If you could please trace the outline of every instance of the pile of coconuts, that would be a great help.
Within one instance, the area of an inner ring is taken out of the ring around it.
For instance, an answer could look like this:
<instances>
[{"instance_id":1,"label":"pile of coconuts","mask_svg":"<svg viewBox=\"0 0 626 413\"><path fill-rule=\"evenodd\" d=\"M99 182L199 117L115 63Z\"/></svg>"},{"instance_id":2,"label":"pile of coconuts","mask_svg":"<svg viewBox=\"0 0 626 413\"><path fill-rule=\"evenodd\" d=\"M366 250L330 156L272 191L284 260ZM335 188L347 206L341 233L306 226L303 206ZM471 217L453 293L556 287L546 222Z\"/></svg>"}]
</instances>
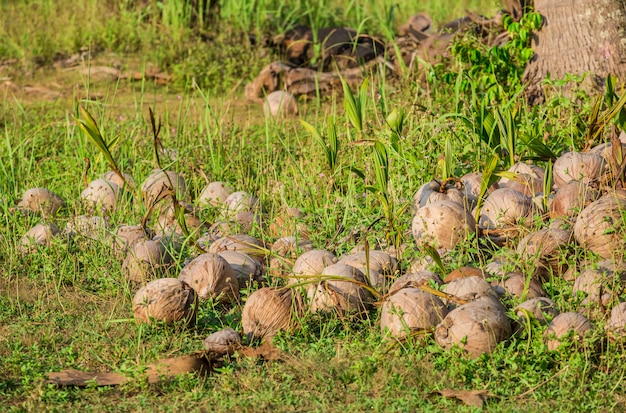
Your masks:
<instances>
[{"instance_id":1,"label":"pile of coconuts","mask_svg":"<svg viewBox=\"0 0 626 413\"><path fill-rule=\"evenodd\" d=\"M226 308L242 305L242 332L250 341L270 339L280 331L295 331L305 313L330 313L351 319L370 317L378 306L382 338L391 340L431 337L444 348L459 348L473 358L492 351L531 321L544 325L546 348L555 350L565 338L580 340L603 324L609 338L621 338L626 332L626 304L619 302L625 280L623 212L626 208L626 192L616 171L623 160L615 160L610 145L625 145L616 141L584 152L567 152L557 159L550 174L534 164L518 163L481 195L481 172L475 172L460 178L423 183L413 197L412 237L418 250L434 251L444 266L433 266L425 259L406 261L396 249L357 248L340 256L311 243L306 213L295 207L285 207L270 218L256 195L234 189L226 182L209 182L192 201L185 178L175 171L156 169L138 186L130 175L111 171L88 183L79 198L84 214L66 217L64 229L57 227L58 214L68 208L64 199L45 188L28 189L16 207L25 213L41 215L42 221L25 234L19 244L23 254L51 244L60 234L107 245L121 265L121 276L134 288L133 313L138 322L195 324L199 307L210 301ZM467 266L448 271L454 251L475 241L489 258L482 268ZM131 197L141 198L146 215L135 223L112 223L112 213ZM558 277L572 287L571 308L560 308L547 296L544 284ZM193 254L183 261L183 246L191 241ZM213 210L214 222L205 222L200 211ZM241 342L239 333L228 330L229 343ZM266 239L255 238L251 233L265 233ZM579 256L598 258L577 262ZM573 253L584 248L589 254Z\"/></svg>"}]
</instances>

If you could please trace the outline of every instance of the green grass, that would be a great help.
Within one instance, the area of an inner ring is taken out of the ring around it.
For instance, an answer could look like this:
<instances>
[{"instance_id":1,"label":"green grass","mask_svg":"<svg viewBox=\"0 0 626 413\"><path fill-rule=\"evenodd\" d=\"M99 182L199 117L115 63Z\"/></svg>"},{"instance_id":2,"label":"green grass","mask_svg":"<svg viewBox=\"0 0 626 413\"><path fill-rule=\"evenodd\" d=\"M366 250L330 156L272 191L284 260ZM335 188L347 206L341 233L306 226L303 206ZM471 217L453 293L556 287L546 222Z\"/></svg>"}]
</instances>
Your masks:
<instances>
[{"instance_id":1,"label":"green grass","mask_svg":"<svg viewBox=\"0 0 626 413\"><path fill-rule=\"evenodd\" d=\"M104 239L56 238L52 244L27 255L19 253L19 238L40 219L15 212L14 203L27 188L43 186L61 195L69 204L54 220L59 227L87 210L79 201L86 158L92 167L85 174L90 181L109 169L108 162L76 125L79 105L93 114L107 142L118 139L110 152L122 170L131 174L139 184L156 167L148 107L164 125L160 137L168 155L161 155L161 164L184 175L193 201L208 180L224 180L237 190L245 190L259 197L270 218L282 208L293 205L303 209L314 246L343 254L362 242L345 236L357 229L371 245L401 241L409 245L400 262L402 271L425 252L417 251L410 236L411 198L420 185L441 175L439 156L445 154L445 176L456 176L482 169L503 146L484 135L483 120L498 109L504 120L499 133L514 140L517 157L536 157L531 138L549 136L545 144L558 155L571 146L580 149L594 101L582 93L573 99L554 92L541 107L528 108L515 90L503 87L496 103L480 99L488 84L454 65L431 69L431 82L371 77L358 95L359 108L345 111L343 98L330 96L321 100L299 100L301 117L320 133L318 137L296 119L264 120L260 106L240 102L244 85L269 58L260 47L239 42L252 32L258 36L294 23L363 25L385 36L382 18L392 2L318 2L259 2L225 2L218 32L207 49L198 36L213 29L185 29L186 16L163 15L181 5L175 2L150 2L141 10L129 2L78 2L76 7L52 7L63 2L1 2L0 58L18 58L28 67L52 62L56 53L72 53L84 45L101 48L105 56L126 56L128 65L149 63L173 70L182 82L165 87L121 81L116 83L61 74L59 82L78 83L101 99L84 101L82 92L51 102L5 93L0 100L0 405L3 411L230 411L477 411L457 401L434 394L439 389L488 390L496 396L485 402L487 411L624 411L624 344L605 341L602 318L594 319L594 333L584 345L571 345L549 353L541 340L544 326L534 324L500 345L492 354L471 360L457 350L445 351L431 338L399 344L386 341L380 333L378 309L361 321L347 321L336 317L304 314L296 331L278 335L273 343L285 353L284 361L270 362L234 357L208 377L183 376L153 385L138 380L118 387L59 388L45 383L45 373L70 368L88 371L118 371L134 377L151 361L202 349L205 336L226 326L241 330L241 304L226 308L203 302L195 327L136 325L132 319L132 289L121 274L121 261L113 256ZM439 22L462 15L465 7L489 13L493 2L430 2L421 6ZM112 229L124 223L138 224L147 209L136 194L129 194L118 209L107 216ZM544 286L562 312L576 308L582 297L572 295L572 284L556 277ZM450 269L491 259L472 239L458 248L445 263ZM174 272L196 251L187 243L178 257ZM59 73L44 65L34 78L46 82ZM414 11L402 0L395 11L398 22ZM332 116L337 143L322 147L330 131L328 116ZM566 262L594 258L579 249ZM261 227L251 234L270 242L275 240ZM212 222L220 212L207 208L200 215ZM388 120L393 112L406 114L401 125ZM501 157L495 171L505 169L510 158ZM358 140L377 141L375 146L354 144ZM170 30L183 27L177 39ZM204 88L192 87L191 78ZM508 134L515 120L515 134Z\"/></svg>"}]
</instances>

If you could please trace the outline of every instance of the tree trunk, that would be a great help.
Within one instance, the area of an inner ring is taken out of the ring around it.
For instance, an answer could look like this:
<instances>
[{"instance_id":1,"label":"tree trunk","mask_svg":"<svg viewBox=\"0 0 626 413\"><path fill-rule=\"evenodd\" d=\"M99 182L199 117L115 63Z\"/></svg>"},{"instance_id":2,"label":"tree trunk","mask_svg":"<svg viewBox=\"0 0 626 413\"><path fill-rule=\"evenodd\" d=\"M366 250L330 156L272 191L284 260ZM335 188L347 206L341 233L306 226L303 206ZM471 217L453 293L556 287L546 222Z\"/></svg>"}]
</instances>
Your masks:
<instances>
[{"instance_id":1,"label":"tree trunk","mask_svg":"<svg viewBox=\"0 0 626 413\"><path fill-rule=\"evenodd\" d=\"M532 47L536 53L527 67L524 78L528 85L528 99L531 104L543 102L544 98L540 83L548 74L553 80L562 78L567 74L581 75L587 72L592 72L592 79L596 86L602 87L608 74L615 75L622 81L626 81L626 0L534 0L534 9L543 16L543 28L533 35Z\"/></svg>"}]
</instances>

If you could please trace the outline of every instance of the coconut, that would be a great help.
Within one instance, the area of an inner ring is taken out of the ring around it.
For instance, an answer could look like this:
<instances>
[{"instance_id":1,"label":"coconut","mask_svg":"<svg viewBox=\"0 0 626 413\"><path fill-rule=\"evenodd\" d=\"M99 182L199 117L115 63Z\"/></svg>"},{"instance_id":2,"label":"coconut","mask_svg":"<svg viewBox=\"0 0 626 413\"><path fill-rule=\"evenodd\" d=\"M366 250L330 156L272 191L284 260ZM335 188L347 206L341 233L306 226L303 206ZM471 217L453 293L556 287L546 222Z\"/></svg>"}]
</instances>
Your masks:
<instances>
[{"instance_id":1,"label":"coconut","mask_svg":"<svg viewBox=\"0 0 626 413\"><path fill-rule=\"evenodd\" d=\"M476 223L472 215L459 204L449 201L438 201L420 208L416 213L412 222L412 233L418 247L429 245L446 250L452 250L470 234L475 232Z\"/></svg>"},{"instance_id":2,"label":"coconut","mask_svg":"<svg viewBox=\"0 0 626 413\"><path fill-rule=\"evenodd\" d=\"M605 325L605 329L611 338L623 338L626 334L626 302L622 302L615 306L611 311L609 319Z\"/></svg>"},{"instance_id":3,"label":"coconut","mask_svg":"<svg viewBox=\"0 0 626 413\"><path fill-rule=\"evenodd\" d=\"M250 233L255 226L262 229L264 226L263 214L249 211L239 211L224 219L216 222L209 228L208 232L217 238L225 237L231 235L239 233Z\"/></svg>"},{"instance_id":4,"label":"coconut","mask_svg":"<svg viewBox=\"0 0 626 413\"><path fill-rule=\"evenodd\" d=\"M240 191L232 193L228 196L224 202L227 207L229 212L232 214L243 211L255 212L259 207L259 202L258 198L244 191Z\"/></svg>"},{"instance_id":5,"label":"coconut","mask_svg":"<svg viewBox=\"0 0 626 413\"><path fill-rule=\"evenodd\" d=\"M292 115L298 115L298 106L294 96L290 93L285 91L275 91L267 95L264 101L263 107L263 111L266 117L270 117L281 118Z\"/></svg>"},{"instance_id":6,"label":"coconut","mask_svg":"<svg viewBox=\"0 0 626 413\"><path fill-rule=\"evenodd\" d=\"M578 217L574 226L574 235L579 244L604 258L608 258L616 256L623 256L624 245L623 236L623 223L622 212L626 207L626 192L619 191L612 194L605 195L585 208Z\"/></svg>"},{"instance_id":7,"label":"coconut","mask_svg":"<svg viewBox=\"0 0 626 413\"><path fill-rule=\"evenodd\" d=\"M23 235L20 241L20 248L21 252L26 253L35 250L37 246L48 246L51 244L53 237L57 235L60 232L57 226L52 223L38 223Z\"/></svg>"},{"instance_id":8,"label":"coconut","mask_svg":"<svg viewBox=\"0 0 626 413\"><path fill-rule=\"evenodd\" d=\"M555 274L561 274L566 270L566 266L563 262L563 258L561 254L572 239L572 235L570 231L554 228L544 228L526 235L518 244L517 249L517 253L522 261L533 267L551 268Z\"/></svg>"},{"instance_id":9,"label":"coconut","mask_svg":"<svg viewBox=\"0 0 626 413\"><path fill-rule=\"evenodd\" d=\"M288 288L284 289L278 289L269 287L265 287L256 291L249 296L244 306L242 313L242 325L244 334L248 336L249 340L258 339L258 340L271 339L279 330L292 331L295 327L297 323L297 316L301 313L302 305L300 296L295 292Z\"/></svg>"},{"instance_id":10,"label":"coconut","mask_svg":"<svg viewBox=\"0 0 626 413\"><path fill-rule=\"evenodd\" d=\"M471 200L472 199L476 201L480 195L480 191L483 177L481 172L472 172L467 174L460 178L461 182L463 183L464 189L465 197ZM494 182L487 190L487 194L489 194L498 188L498 184Z\"/></svg>"},{"instance_id":11,"label":"coconut","mask_svg":"<svg viewBox=\"0 0 626 413\"><path fill-rule=\"evenodd\" d=\"M257 260L264 266L266 259L266 251L265 244L256 238L243 234L236 234L223 237L216 240L208 247L208 252L217 253L224 251L235 251L242 252Z\"/></svg>"},{"instance_id":12,"label":"coconut","mask_svg":"<svg viewBox=\"0 0 626 413\"><path fill-rule=\"evenodd\" d=\"M183 281L172 278L160 278L152 281L136 292L133 301L133 311L135 319L139 322L151 323L152 321L163 322L170 324L180 321L184 321L190 324L195 323L197 307L196 295L193 289Z\"/></svg>"},{"instance_id":13,"label":"coconut","mask_svg":"<svg viewBox=\"0 0 626 413\"><path fill-rule=\"evenodd\" d=\"M36 213L39 213L46 218L54 216L59 209L65 206L65 201L57 194L45 188L32 188L25 191L21 199L17 205L20 209Z\"/></svg>"},{"instance_id":14,"label":"coconut","mask_svg":"<svg viewBox=\"0 0 626 413\"><path fill-rule=\"evenodd\" d=\"M432 283L439 286L443 284L443 282L437 274L426 270L421 270L419 271L407 273L396 279L389 289L389 295L393 294L399 290L405 288L419 288L423 285L428 285Z\"/></svg>"},{"instance_id":15,"label":"coconut","mask_svg":"<svg viewBox=\"0 0 626 413\"><path fill-rule=\"evenodd\" d=\"M557 158L553 166L553 175L556 186L560 187L572 181L581 181L587 184L592 182L601 180L608 171L607 164L603 157L599 153L567 152Z\"/></svg>"},{"instance_id":16,"label":"coconut","mask_svg":"<svg viewBox=\"0 0 626 413\"><path fill-rule=\"evenodd\" d=\"M311 250L300 255L294 263L292 271L295 276L288 279L288 284L295 284L303 281L307 281L307 277L319 276L325 268L336 263L337 259L335 255L328 251L324 250ZM314 287L312 283L310 287Z\"/></svg>"},{"instance_id":17,"label":"coconut","mask_svg":"<svg viewBox=\"0 0 626 413\"><path fill-rule=\"evenodd\" d=\"M228 196L232 194L233 190L228 184L219 181L215 181L208 184L202 191L196 200L197 205L201 207L211 206L215 207L223 205L228 197Z\"/></svg>"},{"instance_id":18,"label":"coconut","mask_svg":"<svg viewBox=\"0 0 626 413\"><path fill-rule=\"evenodd\" d=\"M241 336L233 329L229 327L211 334L204 340L204 345L206 350L214 353L232 355L241 345Z\"/></svg>"},{"instance_id":19,"label":"coconut","mask_svg":"<svg viewBox=\"0 0 626 413\"><path fill-rule=\"evenodd\" d=\"M518 191L527 196L533 197L542 192L543 192L545 170L542 168L535 165L530 165L520 162L518 162L506 171L514 175L510 178L504 177L499 180L499 187L503 188L504 187Z\"/></svg>"},{"instance_id":20,"label":"coconut","mask_svg":"<svg viewBox=\"0 0 626 413\"><path fill-rule=\"evenodd\" d=\"M237 278L240 289L248 287L250 283L254 282L258 283L262 283L264 280L265 271L263 266L259 262L248 255L237 251L223 251L218 254L226 260L233 270Z\"/></svg>"},{"instance_id":21,"label":"coconut","mask_svg":"<svg viewBox=\"0 0 626 413\"><path fill-rule=\"evenodd\" d=\"M96 179L90 183L82 192L80 196L87 204L94 208L101 207L106 210L111 211L115 209L120 191L119 186L114 183L104 179Z\"/></svg>"},{"instance_id":22,"label":"coconut","mask_svg":"<svg viewBox=\"0 0 626 413\"><path fill-rule=\"evenodd\" d=\"M480 276L472 276L470 277L458 278L444 285L443 290L445 293L464 300L472 300L482 296L498 297L492 287L485 279Z\"/></svg>"},{"instance_id":23,"label":"coconut","mask_svg":"<svg viewBox=\"0 0 626 413\"><path fill-rule=\"evenodd\" d=\"M403 339L415 332L431 331L441 322L448 312L447 308L439 298L427 292L414 288L404 288L399 290L383 302L381 314L381 331L384 335L387 331L393 338Z\"/></svg>"},{"instance_id":24,"label":"coconut","mask_svg":"<svg viewBox=\"0 0 626 413\"><path fill-rule=\"evenodd\" d=\"M439 201L451 201L460 204L470 211L473 207L467 199L466 200L463 190L463 184L459 181L448 180L442 183L435 180L433 180L421 186L413 197L413 204L416 210L429 204Z\"/></svg>"},{"instance_id":25,"label":"coconut","mask_svg":"<svg viewBox=\"0 0 626 413\"><path fill-rule=\"evenodd\" d=\"M547 324L551 319L559 314L555 303L547 297L536 297L527 300L516 306L513 310L519 319L520 320L526 320L526 316L537 320L542 324Z\"/></svg>"},{"instance_id":26,"label":"coconut","mask_svg":"<svg viewBox=\"0 0 626 413\"><path fill-rule=\"evenodd\" d=\"M67 222L64 232L70 237L81 236L92 239L98 239L102 237L106 237L108 234L107 230L109 227L108 223L104 218L97 216L79 215Z\"/></svg>"},{"instance_id":27,"label":"coconut","mask_svg":"<svg viewBox=\"0 0 626 413\"><path fill-rule=\"evenodd\" d=\"M570 334L571 334L573 340L580 341L592 328L590 321L582 315L576 312L568 312L560 314L553 319L544 333L544 337L548 350L556 350L561 344L564 338Z\"/></svg>"},{"instance_id":28,"label":"coconut","mask_svg":"<svg viewBox=\"0 0 626 413\"><path fill-rule=\"evenodd\" d=\"M274 216L272 221L269 225L269 229L270 235L277 238L294 235L298 235L304 238L309 238L310 234L306 225L302 220L305 218L304 212L298 208L289 207Z\"/></svg>"},{"instance_id":29,"label":"coconut","mask_svg":"<svg viewBox=\"0 0 626 413\"><path fill-rule=\"evenodd\" d=\"M606 307L613 296L613 290L621 291L623 286L626 281L626 270L623 263L616 265L611 261L606 260L599 262L597 268L588 267L582 270L576 279L572 291L574 294L581 292L587 296L582 304L601 304Z\"/></svg>"},{"instance_id":30,"label":"coconut","mask_svg":"<svg viewBox=\"0 0 626 413\"><path fill-rule=\"evenodd\" d=\"M155 228L161 233L169 234L170 233L175 233L181 235L185 235L185 231L181 227L177 218L174 206L170 204L160 213ZM178 205L182 209L185 223L188 231L193 234L206 229L207 225L197 216L196 211L192 205L186 202L178 201Z\"/></svg>"},{"instance_id":31,"label":"coconut","mask_svg":"<svg viewBox=\"0 0 626 413\"><path fill-rule=\"evenodd\" d=\"M136 243L143 240L151 239L154 235L151 230L140 225L121 225L116 231L113 237L111 237L111 245L113 252L117 255L125 253Z\"/></svg>"},{"instance_id":32,"label":"coconut","mask_svg":"<svg viewBox=\"0 0 626 413\"><path fill-rule=\"evenodd\" d=\"M499 288L504 292L518 298L530 298L545 297L545 292L542 287L542 284L535 278L531 276L527 276L520 272L512 272L507 274L504 280L496 282L492 284L496 290Z\"/></svg>"},{"instance_id":33,"label":"coconut","mask_svg":"<svg viewBox=\"0 0 626 413\"><path fill-rule=\"evenodd\" d=\"M575 216L590 203L598 199L600 195L599 191L591 187L587 184L581 181L571 181L558 188L550 205L550 218L562 218Z\"/></svg>"},{"instance_id":34,"label":"coconut","mask_svg":"<svg viewBox=\"0 0 626 413\"><path fill-rule=\"evenodd\" d=\"M474 276L478 277L485 278L485 274L484 271L478 268L465 266L466 267L461 267L454 270L444 277L444 283L448 283L459 278L474 277Z\"/></svg>"},{"instance_id":35,"label":"coconut","mask_svg":"<svg viewBox=\"0 0 626 413\"><path fill-rule=\"evenodd\" d=\"M173 258L168 252L164 244L158 240L140 239L132 244L127 253L122 266L122 271L128 281L137 282L143 282L148 279L157 277L174 262Z\"/></svg>"},{"instance_id":36,"label":"coconut","mask_svg":"<svg viewBox=\"0 0 626 413\"><path fill-rule=\"evenodd\" d=\"M177 199L184 199L187 195L187 189L185 181L183 177L175 172L157 169L152 172L145 180L141 187L144 201L146 205L150 205L166 197L171 194L176 194Z\"/></svg>"},{"instance_id":37,"label":"coconut","mask_svg":"<svg viewBox=\"0 0 626 413\"><path fill-rule=\"evenodd\" d=\"M367 253L365 251L345 256L340 259L339 262L359 269L365 274L369 276L370 285L376 288L382 288L388 285L388 280L395 275L398 269L397 260L385 252L380 250L372 250Z\"/></svg>"},{"instance_id":38,"label":"coconut","mask_svg":"<svg viewBox=\"0 0 626 413\"><path fill-rule=\"evenodd\" d=\"M531 198L515 190L507 188L500 188L491 193L486 199L480 210L479 221L479 225L483 228L508 228L516 226L519 222L531 217L533 212L533 206Z\"/></svg>"},{"instance_id":39,"label":"coconut","mask_svg":"<svg viewBox=\"0 0 626 413\"><path fill-rule=\"evenodd\" d=\"M286 275L293 262L301 252L305 252L313 250L313 246L310 240L303 238L297 238L293 236L288 236L279 239L271 246L270 271L273 275L280 276Z\"/></svg>"},{"instance_id":40,"label":"coconut","mask_svg":"<svg viewBox=\"0 0 626 413\"><path fill-rule=\"evenodd\" d=\"M509 338L512 333L510 322L506 314L506 310L497 299L489 296L483 296L476 300L460 306L448 313L442 322L435 328L435 338L438 344L447 349L457 346L465 350L472 357L478 357L482 354L492 352L499 343Z\"/></svg>"},{"instance_id":41,"label":"coconut","mask_svg":"<svg viewBox=\"0 0 626 413\"><path fill-rule=\"evenodd\" d=\"M115 171L108 171L103 174L99 178L106 180L115 184L121 189L123 189L127 183L133 189L136 185L136 183L130 174L122 172L123 180Z\"/></svg>"},{"instance_id":42,"label":"coconut","mask_svg":"<svg viewBox=\"0 0 626 413\"><path fill-rule=\"evenodd\" d=\"M200 300L215 299L223 303L239 300L239 283L236 274L225 259L218 254L208 253L204 253L195 258L182 269L179 275L179 279L186 282L195 290L197 295Z\"/></svg>"},{"instance_id":43,"label":"coconut","mask_svg":"<svg viewBox=\"0 0 626 413\"><path fill-rule=\"evenodd\" d=\"M321 273L322 276L332 276L335 278L321 281L315 290L310 290L311 311L314 313L321 311L323 312L336 311L341 315L352 313L359 315L365 314L372 307L373 301L373 295L361 285L367 284L365 276L361 271L354 267L338 263L327 267Z\"/></svg>"}]
</instances>

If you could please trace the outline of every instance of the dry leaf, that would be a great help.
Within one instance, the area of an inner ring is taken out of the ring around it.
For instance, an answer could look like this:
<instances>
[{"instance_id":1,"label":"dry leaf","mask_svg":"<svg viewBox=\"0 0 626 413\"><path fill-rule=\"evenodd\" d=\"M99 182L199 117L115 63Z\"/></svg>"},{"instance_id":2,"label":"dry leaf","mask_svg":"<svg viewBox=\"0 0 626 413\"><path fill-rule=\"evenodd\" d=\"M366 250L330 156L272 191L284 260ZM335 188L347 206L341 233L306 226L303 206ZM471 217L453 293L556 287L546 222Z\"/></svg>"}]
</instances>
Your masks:
<instances>
[{"instance_id":1,"label":"dry leaf","mask_svg":"<svg viewBox=\"0 0 626 413\"><path fill-rule=\"evenodd\" d=\"M474 390L470 391L466 390L459 390L443 389L436 392L443 396L449 398L456 398L462 401L467 405L482 408L485 400L489 397L495 397L495 395L491 393L487 390Z\"/></svg>"}]
</instances>

